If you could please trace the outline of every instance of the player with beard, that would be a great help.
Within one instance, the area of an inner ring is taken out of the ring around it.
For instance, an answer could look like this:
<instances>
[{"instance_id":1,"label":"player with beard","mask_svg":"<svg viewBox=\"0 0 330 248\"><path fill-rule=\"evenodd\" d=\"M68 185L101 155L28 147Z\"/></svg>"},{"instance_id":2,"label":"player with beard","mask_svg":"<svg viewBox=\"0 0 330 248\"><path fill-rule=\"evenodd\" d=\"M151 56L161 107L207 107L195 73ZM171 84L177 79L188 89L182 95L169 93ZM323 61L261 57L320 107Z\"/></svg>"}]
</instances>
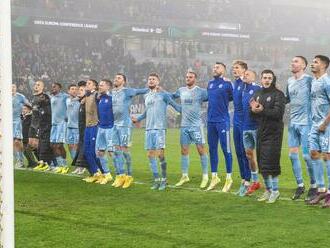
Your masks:
<instances>
[{"instance_id":1,"label":"player with beard","mask_svg":"<svg viewBox=\"0 0 330 248\"><path fill-rule=\"evenodd\" d=\"M132 122L130 116L130 108L132 101L133 97L139 95L144 94L150 90L147 88L141 89L125 88L126 79L126 75L119 73L115 76L114 83L114 87L112 91L112 99L114 119L113 138L114 151L113 162L115 166L117 171L117 175L114 182L111 186L117 187L121 187L128 188L133 181L132 172L132 167L131 156L129 150L131 139L131 130ZM125 160L126 162L127 169L125 173L124 164Z\"/></svg>"},{"instance_id":2,"label":"player with beard","mask_svg":"<svg viewBox=\"0 0 330 248\"><path fill-rule=\"evenodd\" d=\"M310 180L310 186L305 200L310 201L316 194L317 190L313 168L314 166L309 153L308 137L311 127L311 87L312 77L304 73L307 66L307 61L305 57L301 56L295 56L291 62L291 71L294 75L288 79L287 91L286 93L287 103L290 103L290 117L288 127L289 156L291 161L293 171L296 181L298 187L296 189L292 198L294 200L299 199L305 191L301 165L299 157L299 147L301 146L302 153L306 164Z\"/></svg>"},{"instance_id":3,"label":"player with beard","mask_svg":"<svg viewBox=\"0 0 330 248\"><path fill-rule=\"evenodd\" d=\"M178 89L172 96L174 98L180 98L182 109L182 114L180 134L181 154L181 164L182 176L180 180L175 186L181 186L190 181L188 174L189 168L189 148L190 144L195 144L200 157L200 161L202 169L202 181L199 188L203 189L207 186L209 178L208 177L208 158L205 146L205 140L201 115L202 113L202 103L208 100L207 94L207 90L203 89L196 85L197 83L197 73L190 71L186 75L186 86Z\"/></svg>"},{"instance_id":4,"label":"player with beard","mask_svg":"<svg viewBox=\"0 0 330 248\"><path fill-rule=\"evenodd\" d=\"M66 136L67 122L67 107L66 102L69 96L66 93L62 92L62 85L59 83L53 83L51 88L52 92L51 97L52 121L51 135L50 140L52 149L55 156L58 167L55 169L55 173L60 173L64 174L68 173L69 168L67 165L66 156L66 152L64 146Z\"/></svg>"},{"instance_id":5,"label":"player with beard","mask_svg":"<svg viewBox=\"0 0 330 248\"><path fill-rule=\"evenodd\" d=\"M154 181L151 187L152 190L159 190L161 191L166 189L167 179L167 169L165 161L165 154L164 156L166 139L167 117L167 107L169 104L173 107L178 111L181 111L181 108L174 102L170 96L170 94L162 91L160 93L159 88L160 79L158 74L154 73L150 73L148 79L148 86L150 90L144 97L145 101L146 110L142 115L137 118L132 117L132 121L135 123L139 122L145 118L146 118L145 148L147 151L150 167L153 174ZM161 167L161 177L159 173L157 158L159 159Z\"/></svg>"},{"instance_id":6,"label":"player with beard","mask_svg":"<svg viewBox=\"0 0 330 248\"><path fill-rule=\"evenodd\" d=\"M207 90L208 94L208 102L207 133L209 149L210 159L212 178L209 186L206 190L212 190L220 183L220 179L218 176L218 147L219 141L224 155L227 173L225 185L222 190L224 192L228 192L233 182L232 177L232 156L230 142L230 120L228 107L231 100L232 102L233 90L231 82L224 79L224 77L226 70L226 66L220 62L216 62L213 68L213 73L214 79L209 81Z\"/></svg>"}]
</instances>

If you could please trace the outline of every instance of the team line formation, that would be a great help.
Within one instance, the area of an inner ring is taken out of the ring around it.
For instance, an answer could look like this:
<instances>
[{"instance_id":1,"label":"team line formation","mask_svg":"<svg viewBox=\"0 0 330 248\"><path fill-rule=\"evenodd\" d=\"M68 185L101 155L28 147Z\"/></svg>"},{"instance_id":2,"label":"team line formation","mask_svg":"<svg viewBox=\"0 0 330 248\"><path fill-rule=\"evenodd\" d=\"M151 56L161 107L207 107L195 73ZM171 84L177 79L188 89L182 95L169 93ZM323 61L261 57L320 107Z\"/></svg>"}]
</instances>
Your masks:
<instances>
[{"instance_id":1,"label":"team line formation","mask_svg":"<svg viewBox=\"0 0 330 248\"><path fill-rule=\"evenodd\" d=\"M233 183L232 176L232 154L230 144L230 119L228 105L231 100L234 106L233 129L234 144L240 172L241 182L237 195L242 197L251 195L261 188L261 178L263 180L265 191L257 200L272 203L276 202L280 195L278 184L281 171L280 160L284 126L283 119L286 104L290 104L290 119L288 130L289 155L297 186L291 199L296 200L305 196L306 204L315 205L320 204L324 208L330 208L330 96L330 78L327 73L329 58L323 55L316 55L312 61L310 66L313 77L305 73L308 63L304 56L295 56L291 62L292 77L288 79L286 94L276 87L276 76L272 70L265 69L259 77L244 61L237 60L232 63L233 82L225 78L226 64L219 62L215 63L213 69L213 79L208 82L207 90L197 86L197 74L193 71L186 72L186 85L178 89L173 93L167 92L161 87L159 74L153 72L148 75L147 88L137 89L125 87L126 77L123 73L117 73L112 83L109 79L80 81L77 85L72 84L68 88L68 93L63 92L61 84L53 82L50 96L44 92L45 86L42 81L36 81L33 88L34 94L30 103L24 95L17 92L15 83L12 87L13 101L14 158L16 167L23 167L24 155L28 162L27 166L40 171L51 171L64 174L69 173L64 145L67 143L74 168L73 174L84 174L86 169L90 175L82 180L91 183L106 184L113 180L108 164L108 159L112 158L115 171L115 178L112 187L129 188L133 182L130 146L132 125L140 127L140 122L145 118L145 146L153 179L151 189L161 191L167 188L167 165L164 153L165 148L167 121L166 113L169 104L181 115L180 141L181 147L181 164L182 176L176 186L181 186L189 181L189 145L195 144L200 157L202 172L201 189L213 190L221 183L218 174L218 146L219 142L224 156L227 174L222 191L229 192ZM136 95L144 95L145 112L137 117L131 116L129 111L132 100ZM207 114L207 132L208 152L206 148L201 115L202 103L208 101ZM305 189L299 153L300 146L310 181L309 190ZM325 163L328 186L326 189L323 163ZM211 179L209 179L209 162L211 169Z\"/></svg>"}]
</instances>

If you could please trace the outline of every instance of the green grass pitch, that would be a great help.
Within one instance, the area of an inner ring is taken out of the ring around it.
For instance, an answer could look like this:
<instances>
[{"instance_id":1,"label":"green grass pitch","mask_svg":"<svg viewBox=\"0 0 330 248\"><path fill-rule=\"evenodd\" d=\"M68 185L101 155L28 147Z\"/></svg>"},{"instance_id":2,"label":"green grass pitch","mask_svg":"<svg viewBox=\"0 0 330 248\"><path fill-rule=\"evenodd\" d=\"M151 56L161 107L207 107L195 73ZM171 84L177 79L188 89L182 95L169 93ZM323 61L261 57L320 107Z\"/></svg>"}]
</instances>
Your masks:
<instances>
[{"instance_id":1,"label":"green grass pitch","mask_svg":"<svg viewBox=\"0 0 330 248\"><path fill-rule=\"evenodd\" d=\"M287 141L284 137L282 156L282 174L280 178L280 189L282 200L272 205L257 202L255 196L241 198L234 195L216 192L206 192L198 190L201 177L200 163L195 148L191 147L190 183L179 189L169 188L164 192L150 191L151 174L143 147L144 139L144 130L140 129L133 132L132 158L134 171L135 184L129 189L115 189L108 185L87 184L78 177L41 173L25 170L15 170L15 229L16 247L29 248L45 247L49 248L72 247L110 248L115 247L171 247L175 248L188 247L240 247L326 247L329 240L330 212L318 207L306 206L302 201L292 202L289 198L296 187L288 157ZM166 156L168 164L168 183L173 186L180 178L180 151L178 130L170 129L167 133L167 141ZM240 182L237 162L234 154L234 185L232 192L236 191ZM221 155L219 170L223 186L225 166Z\"/></svg>"}]
</instances>

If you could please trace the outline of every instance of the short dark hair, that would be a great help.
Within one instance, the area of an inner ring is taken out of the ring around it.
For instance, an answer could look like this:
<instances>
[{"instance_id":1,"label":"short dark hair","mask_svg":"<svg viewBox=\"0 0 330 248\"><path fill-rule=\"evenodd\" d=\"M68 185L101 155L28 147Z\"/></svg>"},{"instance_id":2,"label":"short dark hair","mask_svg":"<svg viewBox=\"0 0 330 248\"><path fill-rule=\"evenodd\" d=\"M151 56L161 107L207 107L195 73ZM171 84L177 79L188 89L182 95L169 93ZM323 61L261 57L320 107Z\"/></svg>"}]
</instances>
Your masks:
<instances>
[{"instance_id":1,"label":"short dark hair","mask_svg":"<svg viewBox=\"0 0 330 248\"><path fill-rule=\"evenodd\" d=\"M77 87L77 85L75 84L71 84L68 86L68 90L73 87Z\"/></svg>"},{"instance_id":2,"label":"short dark hair","mask_svg":"<svg viewBox=\"0 0 330 248\"><path fill-rule=\"evenodd\" d=\"M103 79L100 81L106 82L106 84L111 87L112 87L113 84L111 80L107 79Z\"/></svg>"},{"instance_id":3,"label":"short dark hair","mask_svg":"<svg viewBox=\"0 0 330 248\"><path fill-rule=\"evenodd\" d=\"M326 66L326 70L329 66L330 61L329 57L328 57L324 55L317 55L313 58L317 59L317 58L321 60Z\"/></svg>"},{"instance_id":4,"label":"short dark hair","mask_svg":"<svg viewBox=\"0 0 330 248\"><path fill-rule=\"evenodd\" d=\"M98 82L94 79L90 79L86 80L89 81L93 82L94 86L97 87L98 87Z\"/></svg>"},{"instance_id":5,"label":"short dark hair","mask_svg":"<svg viewBox=\"0 0 330 248\"><path fill-rule=\"evenodd\" d=\"M264 74L272 74L273 77L272 84L275 84L277 80L277 79L274 72L273 71L269 69L266 69L262 71L261 74L261 78L263 75Z\"/></svg>"},{"instance_id":6,"label":"short dark hair","mask_svg":"<svg viewBox=\"0 0 330 248\"><path fill-rule=\"evenodd\" d=\"M307 59L303 56L299 55L294 57L299 58L304 61L305 65L305 69L307 67L308 63Z\"/></svg>"},{"instance_id":7,"label":"short dark hair","mask_svg":"<svg viewBox=\"0 0 330 248\"><path fill-rule=\"evenodd\" d=\"M118 73L115 75L119 75L123 77L125 83L126 81L126 76L122 73Z\"/></svg>"},{"instance_id":8,"label":"short dark hair","mask_svg":"<svg viewBox=\"0 0 330 248\"><path fill-rule=\"evenodd\" d=\"M247 70L248 68L248 67L247 63L241 60L235 60L233 63L234 66L236 64L242 67L243 69Z\"/></svg>"},{"instance_id":9,"label":"short dark hair","mask_svg":"<svg viewBox=\"0 0 330 248\"><path fill-rule=\"evenodd\" d=\"M86 81L82 81L84 80L78 82L78 87L82 87L86 86L87 82L86 84Z\"/></svg>"},{"instance_id":10,"label":"short dark hair","mask_svg":"<svg viewBox=\"0 0 330 248\"><path fill-rule=\"evenodd\" d=\"M32 110L33 109L31 105L29 104L25 104L22 106L26 107L30 110Z\"/></svg>"},{"instance_id":11,"label":"short dark hair","mask_svg":"<svg viewBox=\"0 0 330 248\"><path fill-rule=\"evenodd\" d=\"M215 64L220 65L222 65L226 70L226 65L222 62L215 62Z\"/></svg>"},{"instance_id":12,"label":"short dark hair","mask_svg":"<svg viewBox=\"0 0 330 248\"><path fill-rule=\"evenodd\" d=\"M196 72L192 71L187 71L187 75L189 72L189 74L193 74L195 77L196 79L198 77Z\"/></svg>"},{"instance_id":13,"label":"short dark hair","mask_svg":"<svg viewBox=\"0 0 330 248\"><path fill-rule=\"evenodd\" d=\"M57 85L60 89L62 89L62 85L61 84L57 82L53 82L53 84Z\"/></svg>"},{"instance_id":14,"label":"short dark hair","mask_svg":"<svg viewBox=\"0 0 330 248\"><path fill-rule=\"evenodd\" d=\"M149 78L150 76L158 78L159 81L160 79L160 77L157 73L153 72L149 74Z\"/></svg>"}]
</instances>

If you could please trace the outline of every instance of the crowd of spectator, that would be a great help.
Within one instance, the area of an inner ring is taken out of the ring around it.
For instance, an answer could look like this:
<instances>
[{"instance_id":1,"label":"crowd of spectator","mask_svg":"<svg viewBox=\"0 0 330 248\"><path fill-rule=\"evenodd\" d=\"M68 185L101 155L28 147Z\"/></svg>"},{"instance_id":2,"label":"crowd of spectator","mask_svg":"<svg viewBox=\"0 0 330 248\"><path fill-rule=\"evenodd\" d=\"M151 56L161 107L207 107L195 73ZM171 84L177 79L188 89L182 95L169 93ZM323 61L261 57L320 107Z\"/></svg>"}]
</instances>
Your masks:
<instances>
[{"instance_id":1,"label":"crowd of spectator","mask_svg":"<svg viewBox=\"0 0 330 248\"><path fill-rule=\"evenodd\" d=\"M271 34L277 33L281 34L304 35L317 32L321 34L325 33L330 23L330 18L326 8L319 7L324 5L324 1L318 0L308 4L287 4L258 0L245 1L243 0L202 0L198 1L192 0L179 1L175 0L103 0L12 0L13 10L13 14L17 9L15 8L26 9L31 14L42 16L69 18L91 19L95 21L108 21L109 19L119 21L131 21L135 23L139 23L163 25L177 25L182 26L191 25L195 27L214 28L219 28L219 24L231 24L230 27L245 32L263 32Z\"/></svg>"},{"instance_id":2,"label":"crowd of spectator","mask_svg":"<svg viewBox=\"0 0 330 248\"><path fill-rule=\"evenodd\" d=\"M18 85L19 90L27 95L31 95L31 88L35 80L42 79L48 85L52 82L56 81L66 85L88 78L94 78L98 80L102 78L108 78L112 79L117 72L121 72L127 75L129 85L133 87L143 87L146 83L147 72L156 72L160 74L163 84L167 89L172 90L183 84L185 73L189 67L198 72L202 65L198 62L189 65L186 61L169 62L165 63L155 63L148 60L141 61L137 61L129 52L125 52L123 45L123 40L114 37L110 39L103 40L90 36L69 44L60 37L55 38L44 35L38 36L27 33L15 33L13 36L13 74L14 80Z\"/></svg>"},{"instance_id":3,"label":"crowd of spectator","mask_svg":"<svg viewBox=\"0 0 330 248\"><path fill-rule=\"evenodd\" d=\"M85 35L83 39L79 34L76 38L70 39L65 39L69 34L48 37L50 36L43 34L34 34L26 32L14 32L13 39L13 69L14 81L19 85L19 90L29 95L34 81L38 79L44 80L48 86L50 82L59 82L65 85L75 83L79 80L90 78L94 78L98 80L102 78L108 78L112 79L117 72L121 72L128 76L128 85L134 87L143 87L146 83L147 74L150 72L156 72L160 74L164 87L169 90L174 90L183 84L185 79L185 72L189 69L196 71L199 75L199 81L204 87L212 74L211 70L214 60L202 60L196 55L187 57L180 55L180 56L163 59L164 54L158 54L151 57L137 58L132 55L125 47L123 38L112 37L103 39L98 36L92 35ZM236 58L246 58L252 68L258 72L268 66L283 75L283 85L285 85L285 78L288 73L288 57L285 65L280 65L274 50L267 50L260 53L250 48L249 47L247 55L240 56L227 51L227 59L222 55L216 60L221 60L227 64ZM260 59L263 56L268 57L267 61ZM254 54L249 61L249 53ZM197 48L196 53L200 52L201 48ZM156 55L160 57L152 60ZM230 78L230 70L228 73Z\"/></svg>"},{"instance_id":4,"label":"crowd of spectator","mask_svg":"<svg viewBox=\"0 0 330 248\"><path fill-rule=\"evenodd\" d=\"M31 98L33 85L36 80L41 79L46 83L46 87L50 88L51 82L59 82L65 87L72 83L76 83L80 80L84 80L88 78L94 78L97 80L104 78L108 78L112 79L117 72L121 72L128 76L128 87L145 87L148 73L152 72L156 72L160 75L163 88L169 91L174 91L179 87L185 84L185 74L188 69L196 71L199 76L199 83L202 87L206 87L208 81L212 76L212 68L214 60L204 61L197 56L193 58L185 57L181 57L166 59L159 58L153 61L152 58L136 58L130 52L126 50L124 45L125 39L114 37L103 39L94 35L87 36L74 40L66 40L63 35L50 37L44 34L38 35L25 32L14 32L13 39L13 81L18 85L18 91ZM288 69L289 61L288 57L283 68L278 67L272 62L265 63L260 61L247 61L252 70L259 72L267 67L275 69L278 77L279 87L285 91L286 81L290 74ZM228 73L227 77L230 78L230 64L235 57L228 57L232 60L223 61L228 65Z\"/></svg>"}]
</instances>

